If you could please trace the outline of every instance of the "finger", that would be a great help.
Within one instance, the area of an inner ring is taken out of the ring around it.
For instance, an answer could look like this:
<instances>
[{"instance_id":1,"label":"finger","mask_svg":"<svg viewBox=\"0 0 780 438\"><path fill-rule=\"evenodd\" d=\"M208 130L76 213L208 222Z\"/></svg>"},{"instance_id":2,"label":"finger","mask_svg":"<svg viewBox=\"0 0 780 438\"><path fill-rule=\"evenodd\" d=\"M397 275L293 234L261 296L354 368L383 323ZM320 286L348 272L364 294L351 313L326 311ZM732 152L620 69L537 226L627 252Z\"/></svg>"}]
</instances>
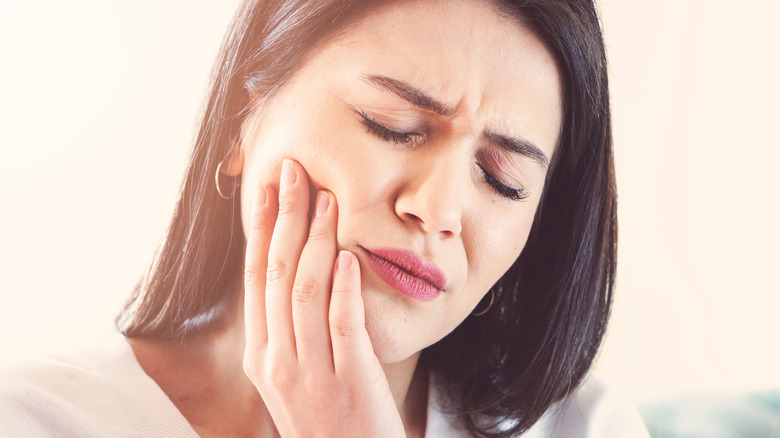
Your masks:
<instances>
[{"instance_id":1,"label":"finger","mask_svg":"<svg viewBox=\"0 0 780 438\"><path fill-rule=\"evenodd\" d=\"M270 187L263 185L258 188L252 211L247 239L244 272L245 302L244 304L247 346L254 348L263 347L267 340L265 293L267 261L268 252L277 212L276 192Z\"/></svg>"},{"instance_id":2,"label":"finger","mask_svg":"<svg viewBox=\"0 0 780 438\"><path fill-rule=\"evenodd\" d=\"M303 369L323 370L326 366L332 370L332 357L328 321L328 303L330 298L331 280L333 273L333 266L336 256L336 239L337 207L333 195L324 191L320 191L315 202L315 212L311 225L307 242L301 254L292 294L292 314L298 359Z\"/></svg>"},{"instance_id":3,"label":"finger","mask_svg":"<svg viewBox=\"0 0 780 438\"><path fill-rule=\"evenodd\" d=\"M335 371L337 375L351 372L357 369L365 370L374 365L375 357L372 346L365 327L365 318L364 307L361 292L361 284L359 264L357 259L350 251L341 251L336 262L336 268L334 272L333 285L329 309L329 323Z\"/></svg>"},{"instance_id":4,"label":"finger","mask_svg":"<svg viewBox=\"0 0 780 438\"><path fill-rule=\"evenodd\" d=\"M291 311L291 293L300 255L307 237L309 225L308 213L310 198L307 177L302 167L291 160L284 160L280 179L279 202L278 213L268 253L268 264L266 274L266 308L268 339L268 349L283 356L296 354Z\"/></svg>"}]
</instances>

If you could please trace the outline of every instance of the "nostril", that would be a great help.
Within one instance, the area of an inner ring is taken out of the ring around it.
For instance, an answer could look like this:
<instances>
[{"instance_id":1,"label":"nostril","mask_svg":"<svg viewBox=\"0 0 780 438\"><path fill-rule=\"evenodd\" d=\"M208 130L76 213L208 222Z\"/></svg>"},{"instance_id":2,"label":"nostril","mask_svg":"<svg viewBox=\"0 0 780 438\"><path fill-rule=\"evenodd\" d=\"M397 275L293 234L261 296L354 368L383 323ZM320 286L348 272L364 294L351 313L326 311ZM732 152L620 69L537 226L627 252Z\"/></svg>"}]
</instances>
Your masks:
<instances>
[{"instance_id":1,"label":"nostril","mask_svg":"<svg viewBox=\"0 0 780 438\"><path fill-rule=\"evenodd\" d=\"M422 217L410 212L406 212L404 216L406 221L411 224L413 224L427 233L439 232L440 233L447 237L451 237L459 233L459 231L451 228L456 225L443 223L435 218L431 217L430 220L426 220Z\"/></svg>"},{"instance_id":2,"label":"nostril","mask_svg":"<svg viewBox=\"0 0 780 438\"><path fill-rule=\"evenodd\" d=\"M408 213L408 211L406 214L408 218L415 222L424 223L424 221L418 216L412 213Z\"/></svg>"},{"instance_id":3,"label":"nostril","mask_svg":"<svg viewBox=\"0 0 780 438\"><path fill-rule=\"evenodd\" d=\"M393 198L396 217L400 219L408 226L413 226L427 234L439 233L443 236L450 237L459 235L461 231L461 225L464 203L456 186L451 183L450 179L444 180L443 172L433 174L425 174L413 187L406 187ZM438 175L442 178L433 178Z\"/></svg>"}]
</instances>

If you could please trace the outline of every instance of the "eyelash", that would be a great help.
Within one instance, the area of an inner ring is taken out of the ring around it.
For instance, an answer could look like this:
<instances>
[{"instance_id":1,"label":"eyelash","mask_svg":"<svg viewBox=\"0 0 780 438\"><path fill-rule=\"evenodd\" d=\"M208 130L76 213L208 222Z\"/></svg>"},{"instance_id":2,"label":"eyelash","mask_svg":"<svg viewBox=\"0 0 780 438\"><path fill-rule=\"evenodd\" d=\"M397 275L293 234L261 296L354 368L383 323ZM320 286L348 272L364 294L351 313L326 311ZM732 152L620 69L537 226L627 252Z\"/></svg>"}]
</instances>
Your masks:
<instances>
[{"instance_id":1,"label":"eyelash","mask_svg":"<svg viewBox=\"0 0 780 438\"><path fill-rule=\"evenodd\" d=\"M511 200L520 201L527 199L530 195L524 188L516 189L510 187L502 183L491 174L483 167L480 164L480 168L484 175L486 182L500 195Z\"/></svg>"},{"instance_id":2,"label":"eyelash","mask_svg":"<svg viewBox=\"0 0 780 438\"><path fill-rule=\"evenodd\" d=\"M396 144L407 144L415 142L421 135L416 133L409 133L401 132L390 129L375 121L365 113L360 110L361 121L368 132L385 141L392 142ZM522 188L516 189L510 187L502 183L483 167L479 165L486 181L493 189L499 195L508 199L518 201L522 201L528 198L530 194Z\"/></svg>"},{"instance_id":3,"label":"eyelash","mask_svg":"<svg viewBox=\"0 0 780 438\"><path fill-rule=\"evenodd\" d=\"M362 118L362 124L364 125L368 132L376 136L385 141L389 141L398 144L407 144L412 143L419 139L422 135L415 133L409 133L401 132L390 129L375 121L361 110L360 114Z\"/></svg>"}]
</instances>

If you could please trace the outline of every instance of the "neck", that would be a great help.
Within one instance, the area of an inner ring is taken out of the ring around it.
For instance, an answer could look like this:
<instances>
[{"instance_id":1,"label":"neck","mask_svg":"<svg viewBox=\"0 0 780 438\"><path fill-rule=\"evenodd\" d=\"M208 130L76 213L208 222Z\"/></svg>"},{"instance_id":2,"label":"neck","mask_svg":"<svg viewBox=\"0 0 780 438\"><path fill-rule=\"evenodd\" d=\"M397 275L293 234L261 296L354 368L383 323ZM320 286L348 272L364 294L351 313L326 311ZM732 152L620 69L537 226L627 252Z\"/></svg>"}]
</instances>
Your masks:
<instances>
[{"instance_id":1,"label":"neck","mask_svg":"<svg viewBox=\"0 0 780 438\"><path fill-rule=\"evenodd\" d=\"M243 354L245 347L243 308L242 302L232 314L236 316L220 331L189 340L186 344L156 340L134 338L129 340L138 361L144 370L161 388L182 414L201 436L249 436L264 437L277 436L273 422L258 392L243 371ZM425 428L428 384L426 369L418 366L419 352L405 360L392 364L383 364L388 383L408 436L422 436Z\"/></svg>"}]
</instances>

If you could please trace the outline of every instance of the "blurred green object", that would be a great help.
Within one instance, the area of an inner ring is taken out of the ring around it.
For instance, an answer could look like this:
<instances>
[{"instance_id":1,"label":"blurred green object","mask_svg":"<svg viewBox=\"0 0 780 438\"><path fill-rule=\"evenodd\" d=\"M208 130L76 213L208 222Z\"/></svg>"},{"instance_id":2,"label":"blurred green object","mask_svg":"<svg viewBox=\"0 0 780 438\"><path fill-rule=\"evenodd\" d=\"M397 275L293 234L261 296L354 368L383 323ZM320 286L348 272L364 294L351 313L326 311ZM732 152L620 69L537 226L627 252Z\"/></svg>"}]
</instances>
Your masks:
<instances>
[{"instance_id":1,"label":"blurred green object","mask_svg":"<svg viewBox=\"0 0 780 438\"><path fill-rule=\"evenodd\" d=\"M683 396L661 402L647 403L639 406L640 412L647 425L650 435L654 438L780 438L780 390L746 395L695 395Z\"/></svg>"}]
</instances>

